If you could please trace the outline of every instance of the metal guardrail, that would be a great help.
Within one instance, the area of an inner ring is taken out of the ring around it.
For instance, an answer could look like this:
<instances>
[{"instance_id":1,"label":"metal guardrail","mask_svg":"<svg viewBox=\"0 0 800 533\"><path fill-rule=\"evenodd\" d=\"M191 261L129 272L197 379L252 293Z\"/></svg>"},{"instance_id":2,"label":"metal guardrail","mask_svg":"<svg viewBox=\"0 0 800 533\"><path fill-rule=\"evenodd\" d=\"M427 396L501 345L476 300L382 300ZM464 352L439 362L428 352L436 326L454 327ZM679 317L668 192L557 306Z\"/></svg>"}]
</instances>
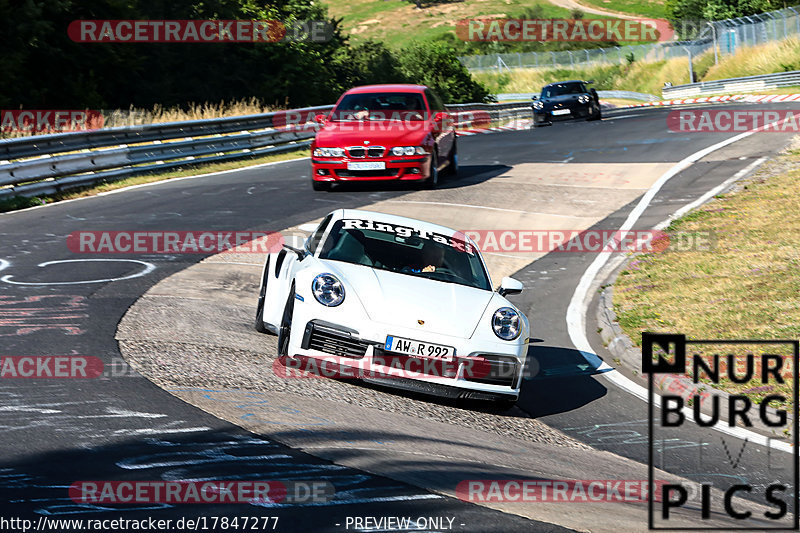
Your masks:
<instances>
[{"instance_id":1,"label":"metal guardrail","mask_svg":"<svg viewBox=\"0 0 800 533\"><path fill-rule=\"evenodd\" d=\"M186 165L249 157L289 151L308 146L316 133L316 125L311 123L315 114L330 111L334 106L320 106L257 115L115 128L85 132L42 135L0 141L0 199L16 196L31 196L57 193L68 189ZM456 127L467 127L505 120L530 113L530 106L515 104L461 104L446 107L455 116Z\"/></svg>"},{"instance_id":2,"label":"metal guardrail","mask_svg":"<svg viewBox=\"0 0 800 533\"><path fill-rule=\"evenodd\" d=\"M724 93L740 93L755 92L783 87L800 86L800 70L780 73L725 79L666 87L662 89L663 98L683 98L691 96Z\"/></svg>"},{"instance_id":3,"label":"metal guardrail","mask_svg":"<svg viewBox=\"0 0 800 533\"><path fill-rule=\"evenodd\" d=\"M0 160L8 160L39 155L61 153L76 150L98 148L180 138L213 135L270 128L275 126L273 119L279 117L284 119L281 126L285 125L286 113L295 113L299 115L311 115L328 111L334 106L330 105L263 114L212 119L111 128L90 131L32 136L0 141Z\"/></svg>"},{"instance_id":4,"label":"metal guardrail","mask_svg":"<svg viewBox=\"0 0 800 533\"><path fill-rule=\"evenodd\" d=\"M607 90L600 90L596 92L600 98L608 98L631 99L645 101L655 101L660 99L657 96L649 94L629 91ZM505 93L497 94L496 97L499 101L526 100L531 100L534 95L538 95L541 94L537 92L535 93Z\"/></svg>"}]
</instances>

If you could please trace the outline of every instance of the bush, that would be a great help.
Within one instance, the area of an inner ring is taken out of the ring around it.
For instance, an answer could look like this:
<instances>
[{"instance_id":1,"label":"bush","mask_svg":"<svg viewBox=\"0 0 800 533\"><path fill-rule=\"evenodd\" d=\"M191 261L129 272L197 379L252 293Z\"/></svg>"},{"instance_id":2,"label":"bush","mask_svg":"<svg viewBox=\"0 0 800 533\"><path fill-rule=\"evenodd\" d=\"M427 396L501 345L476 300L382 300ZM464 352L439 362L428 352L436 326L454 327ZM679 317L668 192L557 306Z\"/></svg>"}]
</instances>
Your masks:
<instances>
[{"instance_id":1,"label":"bush","mask_svg":"<svg viewBox=\"0 0 800 533\"><path fill-rule=\"evenodd\" d=\"M401 72L408 82L429 86L441 96L445 103L489 102L492 98L486 87L472 79L470 73L458 60L454 50L442 42L424 42L411 45L400 50L399 55L399 63Z\"/></svg>"}]
</instances>

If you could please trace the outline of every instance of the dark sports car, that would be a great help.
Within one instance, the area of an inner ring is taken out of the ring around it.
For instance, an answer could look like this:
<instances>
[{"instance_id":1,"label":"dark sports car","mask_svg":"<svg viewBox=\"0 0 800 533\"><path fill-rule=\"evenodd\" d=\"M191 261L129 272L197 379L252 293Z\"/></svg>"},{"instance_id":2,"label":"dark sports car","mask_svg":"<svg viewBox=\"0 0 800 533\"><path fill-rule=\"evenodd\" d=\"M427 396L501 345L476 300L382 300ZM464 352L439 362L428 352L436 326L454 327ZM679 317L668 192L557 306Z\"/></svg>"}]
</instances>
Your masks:
<instances>
[{"instance_id":1,"label":"dark sports car","mask_svg":"<svg viewBox=\"0 0 800 533\"><path fill-rule=\"evenodd\" d=\"M540 126L551 125L554 120L562 120L580 118L588 120L599 120L601 116L601 110L597 93L594 89L587 89L587 82L574 80L548 84L543 87L540 96L533 96L533 123L535 127Z\"/></svg>"}]
</instances>

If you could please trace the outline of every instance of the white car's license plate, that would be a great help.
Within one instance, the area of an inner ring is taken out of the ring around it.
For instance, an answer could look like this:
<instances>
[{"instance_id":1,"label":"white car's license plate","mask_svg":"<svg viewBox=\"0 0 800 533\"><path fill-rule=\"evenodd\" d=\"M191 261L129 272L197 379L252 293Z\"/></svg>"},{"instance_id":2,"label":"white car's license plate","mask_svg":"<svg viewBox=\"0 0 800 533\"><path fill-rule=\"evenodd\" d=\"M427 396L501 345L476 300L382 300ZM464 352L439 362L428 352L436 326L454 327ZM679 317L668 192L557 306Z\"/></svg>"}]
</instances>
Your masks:
<instances>
[{"instance_id":1,"label":"white car's license plate","mask_svg":"<svg viewBox=\"0 0 800 533\"><path fill-rule=\"evenodd\" d=\"M385 350L392 352L400 353L417 357L432 358L447 361L451 361L455 355L455 349L454 347L435 344L409 339L391 336L387 336L385 346Z\"/></svg>"},{"instance_id":2,"label":"white car's license plate","mask_svg":"<svg viewBox=\"0 0 800 533\"><path fill-rule=\"evenodd\" d=\"M385 162L379 161L377 162L347 162L347 170L385 170Z\"/></svg>"},{"instance_id":3,"label":"white car's license plate","mask_svg":"<svg viewBox=\"0 0 800 533\"><path fill-rule=\"evenodd\" d=\"M563 115L570 114L570 110L568 109L555 109L557 110L553 110L552 113L554 115Z\"/></svg>"}]
</instances>

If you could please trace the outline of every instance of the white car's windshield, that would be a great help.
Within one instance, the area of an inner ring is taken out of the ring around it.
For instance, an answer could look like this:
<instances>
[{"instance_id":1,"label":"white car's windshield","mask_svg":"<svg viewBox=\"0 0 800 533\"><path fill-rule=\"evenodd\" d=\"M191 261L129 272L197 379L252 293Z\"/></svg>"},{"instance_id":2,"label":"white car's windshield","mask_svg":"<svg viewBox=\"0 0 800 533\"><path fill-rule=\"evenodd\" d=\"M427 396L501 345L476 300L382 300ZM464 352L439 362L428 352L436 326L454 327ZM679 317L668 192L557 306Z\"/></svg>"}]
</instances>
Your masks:
<instances>
[{"instance_id":1,"label":"white car's windshield","mask_svg":"<svg viewBox=\"0 0 800 533\"><path fill-rule=\"evenodd\" d=\"M409 227L358 219L345 219L335 222L320 252L319 258L345 262L434 280L459 284L491 291L490 282L477 251L459 235L445 236Z\"/></svg>"},{"instance_id":2,"label":"white car's windshield","mask_svg":"<svg viewBox=\"0 0 800 533\"><path fill-rule=\"evenodd\" d=\"M331 120L338 121L383 120L424 120L426 111L422 95L417 93L400 92L396 93L382 92L380 93L357 93L345 95L331 115Z\"/></svg>"}]
</instances>

